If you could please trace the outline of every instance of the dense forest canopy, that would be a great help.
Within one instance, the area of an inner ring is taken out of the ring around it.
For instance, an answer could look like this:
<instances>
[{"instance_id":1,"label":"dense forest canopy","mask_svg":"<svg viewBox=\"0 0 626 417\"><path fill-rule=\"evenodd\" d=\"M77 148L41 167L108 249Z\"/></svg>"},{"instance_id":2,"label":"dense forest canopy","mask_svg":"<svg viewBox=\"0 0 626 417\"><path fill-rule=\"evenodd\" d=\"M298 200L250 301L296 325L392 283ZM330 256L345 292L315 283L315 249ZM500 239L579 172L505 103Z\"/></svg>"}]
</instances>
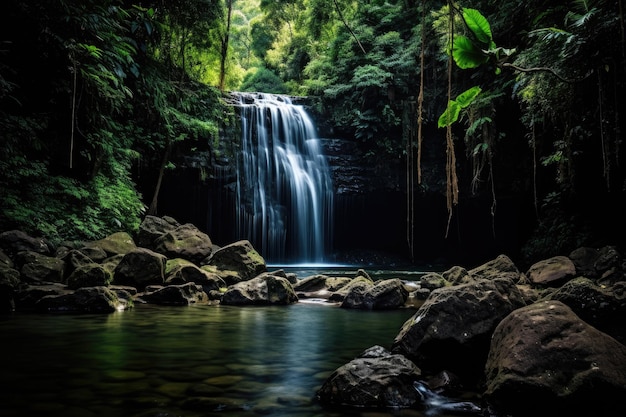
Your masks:
<instances>
[{"instance_id":1,"label":"dense forest canopy","mask_svg":"<svg viewBox=\"0 0 626 417\"><path fill-rule=\"evenodd\" d=\"M406 160L408 196L435 191L447 194L451 218L459 198L485 195L492 200L492 216L502 195L523 194L536 217L536 227L524 250L528 256L570 250L576 246L621 243L624 235L623 200L626 185L623 166L625 56L623 4L621 0L596 0L503 2L491 0L434 1L424 0L189 0L166 1L78 0L4 0L0 6L0 230L19 228L55 241L101 237L116 230L134 231L145 213L157 214L160 179L175 167L177 153L203 151L213 158L220 148L220 131L236 124L232 108L227 105L228 91L259 91L318 97L320 111L326 111L338 133L359 142L370 154ZM421 162L422 154L435 144L445 146L446 174L433 180ZM147 172L152 174L150 195L141 194L136 184Z\"/></svg>"}]
</instances>

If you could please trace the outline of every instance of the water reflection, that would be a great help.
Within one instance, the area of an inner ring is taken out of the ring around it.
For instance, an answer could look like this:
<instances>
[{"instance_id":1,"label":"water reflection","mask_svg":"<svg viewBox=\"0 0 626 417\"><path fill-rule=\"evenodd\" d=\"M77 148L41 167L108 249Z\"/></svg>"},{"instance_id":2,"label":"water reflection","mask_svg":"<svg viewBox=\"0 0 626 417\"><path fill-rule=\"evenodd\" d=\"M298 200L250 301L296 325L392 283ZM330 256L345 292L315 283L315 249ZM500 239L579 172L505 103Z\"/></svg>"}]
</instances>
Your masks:
<instances>
[{"instance_id":1,"label":"water reflection","mask_svg":"<svg viewBox=\"0 0 626 417\"><path fill-rule=\"evenodd\" d=\"M314 393L330 373L372 345L378 344L388 347L404 321L413 314L412 310L381 312L355 311L313 304L300 303L290 306L264 307L202 306L178 307L138 306L133 310L105 315L15 315L0 318L0 331L3 337L5 363L0 380L5 389L0 406L0 416L46 415L51 417L130 416L200 416L223 415L238 417L262 415L283 416L315 416L328 417L337 415L321 409L313 400ZM420 415L413 411L403 411L401 415Z\"/></svg>"}]
</instances>

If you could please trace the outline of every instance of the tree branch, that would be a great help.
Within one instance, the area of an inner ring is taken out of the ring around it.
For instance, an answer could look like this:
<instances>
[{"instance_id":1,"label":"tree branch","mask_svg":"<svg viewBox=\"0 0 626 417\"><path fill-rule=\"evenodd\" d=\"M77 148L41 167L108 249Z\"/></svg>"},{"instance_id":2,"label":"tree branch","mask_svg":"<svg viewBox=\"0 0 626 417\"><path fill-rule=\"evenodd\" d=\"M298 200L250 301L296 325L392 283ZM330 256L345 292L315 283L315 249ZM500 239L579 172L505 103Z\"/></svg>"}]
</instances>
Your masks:
<instances>
[{"instance_id":1,"label":"tree branch","mask_svg":"<svg viewBox=\"0 0 626 417\"><path fill-rule=\"evenodd\" d=\"M364 54L366 54L367 53L362 45L356 35L350 27L344 17L342 13L338 3L337 0L333 0L334 3L339 16L343 23L357 43Z\"/></svg>"},{"instance_id":2,"label":"tree branch","mask_svg":"<svg viewBox=\"0 0 626 417\"><path fill-rule=\"evenodd\" d=\"M588 77L594 72L591 69L587 74L582 77L578 79L568 79L564 77L557 73L554 69L547 67L536 67L526 68L520 67L510 63L502 63L498 65L505 68L511 68L517 71L526 73L535 72L547 72L558 78L560 80L567 83L574 83L582 81Z\"/></svg>"}]
</instances>

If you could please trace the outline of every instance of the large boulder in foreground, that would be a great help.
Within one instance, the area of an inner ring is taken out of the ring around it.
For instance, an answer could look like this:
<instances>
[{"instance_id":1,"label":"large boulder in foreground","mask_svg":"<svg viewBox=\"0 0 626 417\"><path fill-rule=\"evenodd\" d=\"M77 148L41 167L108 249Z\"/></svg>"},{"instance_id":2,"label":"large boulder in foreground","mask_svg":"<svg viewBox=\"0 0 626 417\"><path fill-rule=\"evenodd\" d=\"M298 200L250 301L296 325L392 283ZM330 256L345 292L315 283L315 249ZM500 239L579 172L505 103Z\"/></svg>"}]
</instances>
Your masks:
<instances>
[{"instance_id":1,"label":"large boulder in foreground","mask_svg":"<svg viewBox=\"0 0 626 417\"><path fill-rule=\"evenodd\" d=\"M317 398L324 406L341 407L353 407L375 409L388 409L392 407L406 408L415 406L420 403L421 397L413 385L421 376L421 370L412 362L404 356L399 354L393 354L378 345L368 349L359 356L333 372L317 392Z\"/></svg>"},{"instance_id":2,"label":"large boulder in foreground","mask_svg":"<svg viewBox=\"0 0 626 417\"><path fill-rule=\"evenodd\" d=\"M492 333L501 320L514 310L525 305L522 295L512 280L508 278L497 278L490 280L485 278L472 283L437 289L433 291L424 303L411 318L406 321L394 341L392 351L406 355L422 368L433 373L446 369L461 375L474 375L482 373L487 355Z\"/></svg>"},{"instance_id":3,"label":"large boulder in foreground","mask_svg":"<svg viewBox=\"0 0 626 417\"><path fill-rule=\"evenodd\" d=\"M287 278L275 275L271 273L265 273L253 279L240 282L231 286L224 294L221 303L227 305L283 305L292 304L298 302L298 298L291 284Z\"/></svg>"},{"instance_id":4,"label":"large boulder in foreground","mask_svg":"<svg viewBox=\"0 0 626 417\"><path fill-rule=\"evenodd\" d=\"M609 416L626 415L626 347L580 319L569 307L558 301L542 301L514 311L501 322L494 332L486 367L486 387L485 396L491 404L500 410L515 416L542 415L582 415Z\"/></svg>"}]
</instances>

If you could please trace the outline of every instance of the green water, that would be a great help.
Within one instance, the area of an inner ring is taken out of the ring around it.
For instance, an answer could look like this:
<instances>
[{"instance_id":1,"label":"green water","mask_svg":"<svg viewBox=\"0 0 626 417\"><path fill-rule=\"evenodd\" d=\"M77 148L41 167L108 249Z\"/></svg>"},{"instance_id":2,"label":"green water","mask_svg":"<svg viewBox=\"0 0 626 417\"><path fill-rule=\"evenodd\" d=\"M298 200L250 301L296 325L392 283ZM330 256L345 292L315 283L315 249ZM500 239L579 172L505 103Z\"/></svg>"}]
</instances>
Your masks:
<instances>
[{"instance_id":1,"label":"green water","mask_svg":"<svg viewBox=\"0 0 626 417\"><path fill-rule=\"evenodd\" d=\"M402 323L413 314L414 310L378 311L357 311L324 305L301 302L291 306L263 307L204 306L172 307L138 305L132 310L106 315L63 315L17 314L0 317L2 353L0 416L94 417L245 416L344 416L349 414L325 411L314 400L315 392L335 369L375 344L389 348ZM353 413L354 416L422 416L416 410L405 410L392 413Z\"/></svg>"}]
</instances>

